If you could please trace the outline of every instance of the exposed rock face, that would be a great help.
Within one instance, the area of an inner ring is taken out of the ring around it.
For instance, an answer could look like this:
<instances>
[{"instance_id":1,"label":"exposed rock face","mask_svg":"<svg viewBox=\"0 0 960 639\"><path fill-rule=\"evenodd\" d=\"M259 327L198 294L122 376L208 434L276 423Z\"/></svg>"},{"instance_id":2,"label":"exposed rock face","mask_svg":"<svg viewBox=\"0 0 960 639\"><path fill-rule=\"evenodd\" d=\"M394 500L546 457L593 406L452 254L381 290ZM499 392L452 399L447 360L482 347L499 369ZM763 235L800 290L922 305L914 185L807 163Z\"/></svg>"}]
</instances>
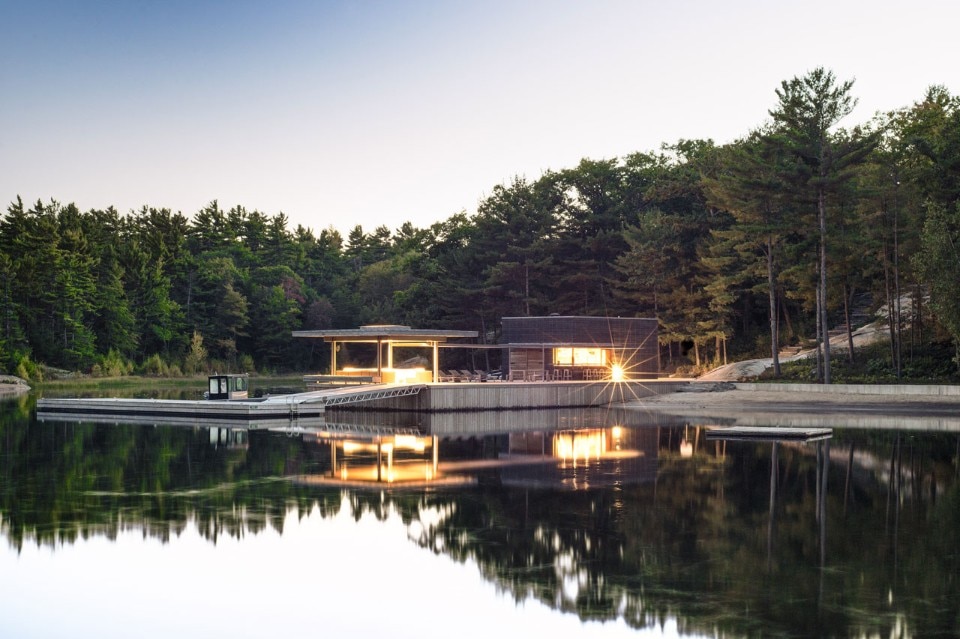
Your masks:
<instances>
[{"instance_id":1,"label":"exposed rock face","mask_svg":"<svg viewBox=\"0 0 960 639\"><path fill-rule=\"evenodd\" d=\"M30 388L26 381L18 377L9 375L0 375L0 397L7 397L22 394L28 392Z\"/></svg>"}]
</instances>

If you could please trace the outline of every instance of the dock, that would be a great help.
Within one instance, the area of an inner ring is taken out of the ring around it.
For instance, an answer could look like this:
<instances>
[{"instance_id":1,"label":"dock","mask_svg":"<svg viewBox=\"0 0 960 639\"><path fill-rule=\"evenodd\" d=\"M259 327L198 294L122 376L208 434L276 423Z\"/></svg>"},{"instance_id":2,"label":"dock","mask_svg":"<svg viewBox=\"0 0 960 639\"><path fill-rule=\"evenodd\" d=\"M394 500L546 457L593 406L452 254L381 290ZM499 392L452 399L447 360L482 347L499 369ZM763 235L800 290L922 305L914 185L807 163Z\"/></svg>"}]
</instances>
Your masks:
<instances>
[{"instance_id":1,"label":"dock","mask_svg":"<svg viewBox=\"0 0 960 639\"><path fill-rule=\"evenodd\" d=\"M731 426L711 428L706 432L706 440L749 441L753 442L776 441L808 442L818 441L831 438L833 432L831 428L824 428L776 427Z\"/></svg>"},{"instance_id":2,"label":"dock","mask_svg":"<svg viewBox=\"0 0 960 639\"><path fill-rule=\"evenodd\" d=\"M658 394L672 392L688 382L663 381L586 382L501 382L398 384L370 384L333 388L253 399L227 400L176 400L109 398L40 398L37 403L37 417L42 421L95 421L117 423L156 423L205 426L213 422L249 428L272 427L283 422L325 418L328 411L359 411L425 413L456 413L599 407L627 402Z\"/></svg>"}]
</instances>

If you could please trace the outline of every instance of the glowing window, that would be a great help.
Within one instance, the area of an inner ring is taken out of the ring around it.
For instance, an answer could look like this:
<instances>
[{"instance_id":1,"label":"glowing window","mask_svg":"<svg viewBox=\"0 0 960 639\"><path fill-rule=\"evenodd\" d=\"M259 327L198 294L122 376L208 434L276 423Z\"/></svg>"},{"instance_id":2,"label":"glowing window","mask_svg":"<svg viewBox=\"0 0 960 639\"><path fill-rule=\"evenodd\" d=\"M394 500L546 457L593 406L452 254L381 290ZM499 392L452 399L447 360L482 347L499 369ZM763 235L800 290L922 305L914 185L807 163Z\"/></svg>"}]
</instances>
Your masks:
<instances>
[{"instance_id":1,"label":"glowing window","mask_svg":"<svg viewBox=\"0 0 960 639\"><path fill-rule=\"evenodd\" d=\"M607 362L607 350L599 348L554 348L554 362L556 365L595 366L605 366Z\"/></svg>"}]
</instances>

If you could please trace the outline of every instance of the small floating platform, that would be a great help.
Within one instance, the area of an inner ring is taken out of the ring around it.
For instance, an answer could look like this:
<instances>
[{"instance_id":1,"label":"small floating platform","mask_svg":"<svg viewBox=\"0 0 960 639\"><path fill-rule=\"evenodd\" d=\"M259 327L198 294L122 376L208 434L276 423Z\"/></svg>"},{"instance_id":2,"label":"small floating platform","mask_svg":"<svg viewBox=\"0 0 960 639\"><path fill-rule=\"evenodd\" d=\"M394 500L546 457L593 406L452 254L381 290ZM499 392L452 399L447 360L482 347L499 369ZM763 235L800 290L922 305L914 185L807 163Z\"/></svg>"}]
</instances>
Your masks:
<instances>
[{"instance_id":1,"label":"small floating platform","mask_svg":"<svg viewBox=\"0 0 960 639\"><path fill-rule=\"evenodd\" d=\"M718 427L707 430L706 438L710 440L759 441L783 441L806 442L824 440L832 437L833 429L827 428L767 427L733 426L731 427Z\"/></svg>"}]
</instances>

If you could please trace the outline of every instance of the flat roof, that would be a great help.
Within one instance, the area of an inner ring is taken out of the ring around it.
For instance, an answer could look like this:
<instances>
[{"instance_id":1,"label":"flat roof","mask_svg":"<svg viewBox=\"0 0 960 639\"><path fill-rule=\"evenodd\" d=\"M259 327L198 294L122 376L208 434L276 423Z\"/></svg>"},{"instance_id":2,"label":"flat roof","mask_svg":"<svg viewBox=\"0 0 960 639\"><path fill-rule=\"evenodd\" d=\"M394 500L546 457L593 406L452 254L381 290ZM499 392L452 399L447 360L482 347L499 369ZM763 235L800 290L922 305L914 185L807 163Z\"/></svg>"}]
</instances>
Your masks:
<instances>
[{"instance_id":1,"label":"flat roof","mask_svg":"<svg viewBox=\"0 0 960 639\"><path fill-rule=\"evenodd\" d=\"M510 349L543 349L566 348L594 348L624 350L636 350L636 346L630 345L619 345L609 341L602 343L593 342L559 341L554 342L507 342L491 346L489 348Z\"/></svg>"},{"instance_id":2,"label":"flat roof","mask_svg":"<svg viewBox=\"0 0 960 639\"><path fill-rule=\"evenodd\" d=\"M293 337L321 338L327 341L378 341L437 342L442 342L452 338L478 338L478 331L428 329L413 329L408 326L398 325L378 324L376 325L367 325L352 329L307 330L293 331Z\"/></svg>"},{"instance_id":3,"label":"flat roof","mask_svg":"<svg viewBox=\"0 0 960 639\"><path fill-rule=\"evenodd\" d=\"M621 321L635 321L639 320L650 321L660 321L655 317L649 317L639 318L637 317L605 316L567 315L556 315L522 316L504 316L500 320L527 320L550 319L565 319L588 320Z\"/></svg>"}]
</instances>

